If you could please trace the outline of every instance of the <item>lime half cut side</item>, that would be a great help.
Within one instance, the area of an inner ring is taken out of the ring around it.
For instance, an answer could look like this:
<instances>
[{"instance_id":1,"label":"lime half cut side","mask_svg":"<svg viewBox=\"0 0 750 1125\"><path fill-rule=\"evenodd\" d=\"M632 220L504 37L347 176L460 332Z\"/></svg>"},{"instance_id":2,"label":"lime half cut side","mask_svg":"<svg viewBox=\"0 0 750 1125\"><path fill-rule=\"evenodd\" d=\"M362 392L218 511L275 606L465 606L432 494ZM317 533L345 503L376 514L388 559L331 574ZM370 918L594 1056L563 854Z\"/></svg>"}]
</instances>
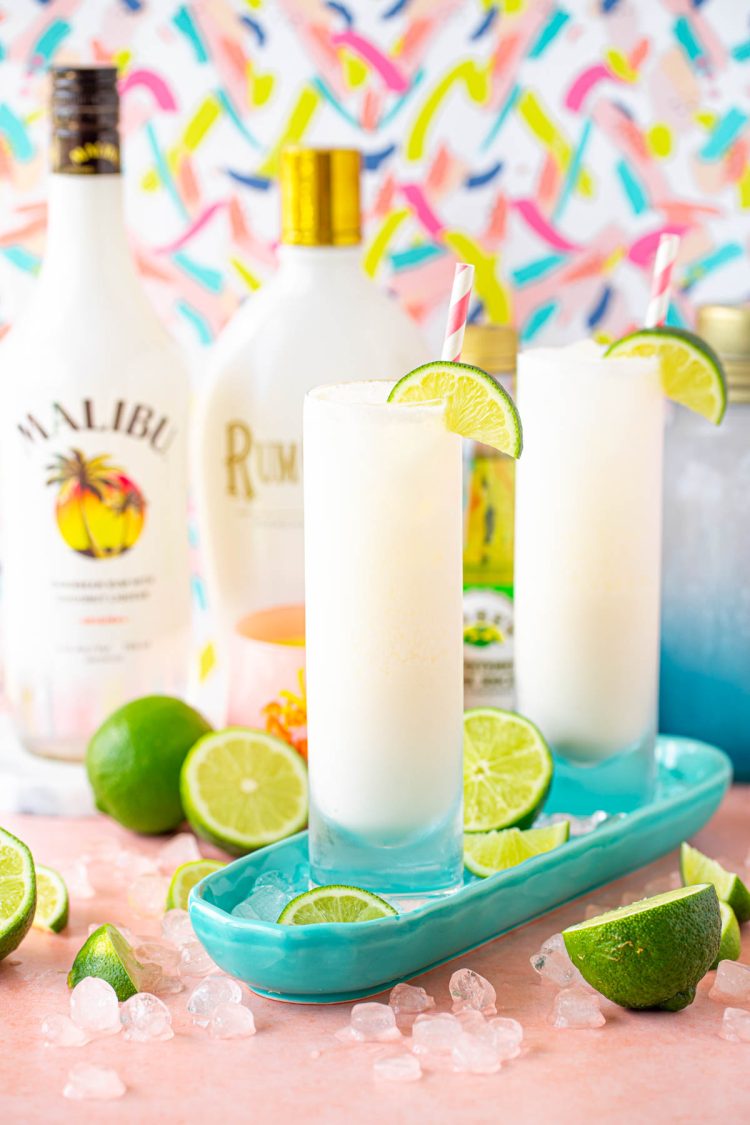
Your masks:
<instances>
[{"instance_id":1,"label":"lime half cut side","mask_svg":"<svg viewBox=\"0 0 750 1125\"><path fill-rule=\"evenodd\" d=\"M464 827L466 832L480 832L511 827L527 828L531 826L547 795L553 777L553 761L548 747L540 732L532 722L515 713L493 708L477 708L464 712Z\"/></svg>"},{"instance_id":2,"label":"lime half cut side","mask_svg":"<svg viewBox=\"0 0 750 1125\"><path fill-rule=\"evenodd\" d=\"M388 401L394 403L413 403L444 402L446 406L446 425L452 431L462 436L492 447L514 458L519 458L522 448L522 430L520 417L512 398L490 375L478 368L465 364L446 361L435 361L419 367L402 378L392 389Z\"/></svg>"},{"instance_id":3,"label":"lime half cut side","mask_svg":"<svg viewBox=\"0 0 750 1125\"><path fill-rule=\"evenodd\" d=\"M6 831L0 828L0 960L16 949L32 925L36 902L36 879L33 859L27 845Z\"/></svg>"},{"instance_id":4,"label":"lime half cut side","mask_svg":"<svg viewBox=\"0 0 750 1125\"><path fill-rule=\"evenodd\" d=\"M638 331L612 344L606 352L606 356L656 358L660 360L662 385L667 396L716 424L720 423L725 413L727 401L726 379L721 362L713 350L703 339L691 332L671 327L656 327Z\"/></svg>"},{"instance_id":5,"label":"lime half cut side","mask_svg":"<svg viewBox=\"0 0 750 1125\"><path fill-rule=\"evenodd\" d=\"M626 1008L638 1009L659 1008L675 1012L693 1002L697 985L714 963L719 949L721 925L718 899L713 885L705 884L673 890L603 914L566 929L563 938L571 959L588 983L610 1000Z\"/></svg>"},{"instance_id":6,"label":"lime half cut side","mask_svg":"<svg viewBox=\"0 0 750 1125\"><path fill-rule=\"evenodd\" d=\"M232 728L204 736L191 750L182 768L181 779L182 802L191 825L199 835L234 854L243 854L278 841L301 830L306 825L308 810L306 765L300 755L286 742L262 731L243 728Z\"/></svg>"},{"instance_id":7,"label":"lime half cut side","mask_svg":"<svg viewBox=\"0 0 750 1125\"><path fill-rule=\"evenodd\" d=\"M33 922L35 928L59 934L67 925L69 913L69 899L66 885L58 872L42 865L36 865L37 895L36 909Z\"/></svg>"},{"instance_id":8,"label":"lime half cut side","mask_svg":"<svg viewBox=\"0 0 750 1125\"><path fill-rule=\"evenodd\" d=\"M202 859L188 862L177 868L170 883L166 900L165 909L188 909L189 894L192 888L206 876L227 865L221 861Z\"/></svg>"},{"instance_id":9,"label":"lime half cut side","mask_svg":"<svg viewBox=\"0 0 750 1125\"><path fill-rule=\"evenodd\" d=\"M699 883L711 883L715 888L719 899L731 907L739 923L747 922L750 918L750 891L738 875L728 871L718 863L684 842L681 847L680 862L682 880L686 886Z\"/></svg>"},{"instance_id":10,"label":"lime half cut side","mask_svg":"<svg viewBox=\"0 0 750 1125\"><path fill-rule=\"evenodd\" d=\"M112 986L121 1002L140 991L145 977L145 969L137 959L131 946L117 928L110 924L104 924L92 933L77 954L67 979L68 985L72 990L82 979L91 976L101 978Z\"/></svg>"},{"instance_id":11,"label":"lime half cut side","mask_svg":"<svg viewBox=\"0 0 750 1125\"><path fill-rule=\"evenodd\" d=\"M552 826L524 831L516 828L480 833L467 833L464 838L464 856L466 868L475 875L485 877L515 866L537 855L552 851L569 840L570 832L569 822L565 821Z\"/></svg>"},{"instance_id":12,"label":"lime half cut side","mask_svg":"<svg viewBox=\"0 0 750 1125\"><path fill-rule=\"evenodd\" d=\"M278 919L278 924L291 925L305 925L329 923L358 923L376 920L397 915L396 909L379 896L357 887L341 885L330 885L315 888L298 896L286 905Z\"/></svg>"}]
</instances>

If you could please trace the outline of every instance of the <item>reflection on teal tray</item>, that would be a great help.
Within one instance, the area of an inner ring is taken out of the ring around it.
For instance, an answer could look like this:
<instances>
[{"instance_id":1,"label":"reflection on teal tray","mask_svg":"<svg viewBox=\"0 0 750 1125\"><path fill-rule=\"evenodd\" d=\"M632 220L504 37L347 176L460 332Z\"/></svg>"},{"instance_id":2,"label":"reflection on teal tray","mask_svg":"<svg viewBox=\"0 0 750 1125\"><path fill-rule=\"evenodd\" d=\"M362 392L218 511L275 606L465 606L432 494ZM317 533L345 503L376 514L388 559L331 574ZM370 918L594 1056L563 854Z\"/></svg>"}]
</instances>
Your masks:
<instances>
[{"instance_id":1,"label":"reflection on teal tray","mask_svg":"<svg viewBox=\"0 0 750 1125\"><path fill-rule=\"evenodd\" d=\"M256 878L264 872L280 871L299 880L307 861L307 833L248 855L204 879L190 894L190 915L198 937L219 966L261 994L288 1001L330 1003L372 995L469 950L552 909L659 857L701 828L716 810L731 780L730 762L720 750L692 740L662 737L658 740L656 789L652 800L624 816L613 817L590 834L571 841L559 849L481 881L466 873L464 886L452 895L391 918L358 924L289 927L231 916L232 909L251 894ZM581 771L559 768L546 810L585 815L600 809L620 813L616 797L595 789L596 770L588 771L586 789L581 784Z\"/></svg>"}]
</instances>

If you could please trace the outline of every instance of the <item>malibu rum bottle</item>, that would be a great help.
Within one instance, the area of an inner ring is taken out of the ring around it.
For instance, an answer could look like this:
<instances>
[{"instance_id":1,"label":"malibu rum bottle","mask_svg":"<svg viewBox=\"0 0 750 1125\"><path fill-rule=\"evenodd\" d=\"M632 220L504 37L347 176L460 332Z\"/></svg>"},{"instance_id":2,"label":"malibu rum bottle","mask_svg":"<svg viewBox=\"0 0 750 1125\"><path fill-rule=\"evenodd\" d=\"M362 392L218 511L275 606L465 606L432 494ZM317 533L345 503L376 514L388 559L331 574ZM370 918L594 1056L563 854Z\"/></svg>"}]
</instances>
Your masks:
<instances>
[{"instance_id":1,"label":"malibu rum bottle","mask_svg":"<svg viewBox=\"0 0 750 1125\"><path fill-rule=\"evenodd\" d=\"M361 264L360 197L360 153L354 150L296 148L281 153L282 241L279 270L266 286L246 302L217 342L198 419L199 495L202 538L208 563L209 593L226 637L246 614L303 601L302 409L305 392L319 384L372 379L395 380L429 358L425 343L409 318L365 276Z\"/></svg>"},{"instance_id":2,"label":"malibu rum bottle","mask_svg":"<svg viewBox=\"0 0 750 1125\"><path fill-rule=\"evenodd\" d=\"M49 232L44 266L29 305L0 348L0 499L2 510L4 649L7 693L19 735L30 750L51 757L81 759L92 732L113 708L139 695L184 690L187 673L190 605L186 508L187 488L188 379L179 355L144 296L129 249L123 219L116 77L114 68L59 68L52 74L52 172L49 185Z\"/></svg>"}]
</instances>

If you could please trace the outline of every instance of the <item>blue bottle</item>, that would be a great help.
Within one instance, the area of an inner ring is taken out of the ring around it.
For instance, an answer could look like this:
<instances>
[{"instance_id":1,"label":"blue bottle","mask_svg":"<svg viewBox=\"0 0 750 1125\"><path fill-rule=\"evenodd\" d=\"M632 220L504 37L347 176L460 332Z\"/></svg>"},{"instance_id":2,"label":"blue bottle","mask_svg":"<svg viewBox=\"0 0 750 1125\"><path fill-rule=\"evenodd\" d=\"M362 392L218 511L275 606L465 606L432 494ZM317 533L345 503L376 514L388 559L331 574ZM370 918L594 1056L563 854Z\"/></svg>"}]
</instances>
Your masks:
<instances>
[{"instance_id":1,"label":"blue bottle","mask_svg":"<svg viewBox=\"0 0 750 1125\"><path fill-rule=\"evenodd\" d=\"M665 494L660 714L662 732L692 736L720 746L733 758L736 779L750 781L750 306L708 305L698 310L697 331L720 354L727 376L730 397L725 417L719 428L678 406L668 424L665 452Z\"/></svg>"}]
</instances>

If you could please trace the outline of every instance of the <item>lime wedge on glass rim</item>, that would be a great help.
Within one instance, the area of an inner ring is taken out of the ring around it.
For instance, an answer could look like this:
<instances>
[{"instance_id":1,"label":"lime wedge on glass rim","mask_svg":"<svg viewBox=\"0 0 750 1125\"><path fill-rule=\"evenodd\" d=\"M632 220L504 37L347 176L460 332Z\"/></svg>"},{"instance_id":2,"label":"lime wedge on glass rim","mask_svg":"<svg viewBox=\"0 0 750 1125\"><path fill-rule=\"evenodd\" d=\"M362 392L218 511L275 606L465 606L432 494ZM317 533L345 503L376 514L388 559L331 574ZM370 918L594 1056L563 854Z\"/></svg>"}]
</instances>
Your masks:
<instances>
[{"instance_id":1,"label":"lime wedge on glass rim","mask_svg":"<svg viewBox=\"0 0 750 1125\"><path fill-rule=\"evenodd\" d=\"M466 832L481 832L512 827L527 828L531 826L547 795L553 777L553 760L547 744L536 726L518 714L494 708L475 708L464 712L464 757L463 776L464 798L464 827Z\"/></svg>"},{"instance_id":2,"label":"lime wedge on glass rim","mask_svg":"<svg viewBox=\"0 0 750 1125\"><path fill-rule=\"evenodd\" d=\"M667 396L716 424L720 423L726 410L727 398L726 378L719 358L710 346L700 337L688 331L672 327L655 327L640 330L614 342L604 354L608 357L656 357L660 360L662 386Z\"/></svg>"},{"instance_id":3,"label":"lime wedge on glass rim","mask_svg":"<svg viewBox=\"0 0 750 1125\"><path fill-rule=\"evenodd\" d=\"M165 910L178 909L187 910L189 895L192 888L206 876L227 865L220 861L205 859L200 859L187 862L178 867L173 874L167 895L165 906Z\"/></svg>"},{"instance_id":4,"label":"lime wedge on glass rim","mask_svg":"<svg viewBox=\"0 0 750 1125\"><path fill-rule=\"evenodd\" d=\"M182 767L180 785L183 807L191 825L198 835L233 854L243 854L278 841L299 831L306 825L308 811L307 769L299 753L281 739L262 731L238 727L205 735L191 749Z\"/></svg>"},{"instance_id":5,"label":"lime wedge on glass rim","mask_svg":"<svg viewBox=\"0 0 750 1125\"><path fill-rule=\"evenodd\" d=\"M534 856L551 851L569 841L570 825L567 820L547 827L524 830L515 828L479 833L466 833L464 837L464 859L466 868L472 873L483 878L515 866Z\"/></svg>"},{"instance_id":6,"label":"lime wedge on glass rim","mask_svg":"<svg viewBox=\"0 0 750 1125\"><path fill-rule=\"evenodd\" d=\"M291 925L305 925L329 923L357 923L375 920L398 915L396 909L379 896L357 887L340 885L329 885L314 888L297 896L285 906L278 919L278 924Z\"/></svg>"},{"instance_id":7,"label":"lime wedge on glass rim","mask_svg":"<svg viewBox=\"0 0 750 1125\"><path fill-rule=\"evenodd\" d=\"M514 458L519 458L522 448L522 430L520 417L511 397L490 375L476 367L461 363L446 361L434 361L416 368L399 380L391 390L388 401L392 403L411 403L446 402L445 418L448 429L464 437L492 447Z\"/></svg>"},{"instance_id":8,"label":"lime wedge on glass rim","mask_svg":"<svg viewBox=\"0 0 750 1125\"><path fill-rule=\"evenodd\" d=\"M34 928L60 934L67 924L69 912L69 900L66 886L61 876L53 869L37 864L36 869L37 893L36 909L33 922Z\"/></svg>"}]
</instances>

